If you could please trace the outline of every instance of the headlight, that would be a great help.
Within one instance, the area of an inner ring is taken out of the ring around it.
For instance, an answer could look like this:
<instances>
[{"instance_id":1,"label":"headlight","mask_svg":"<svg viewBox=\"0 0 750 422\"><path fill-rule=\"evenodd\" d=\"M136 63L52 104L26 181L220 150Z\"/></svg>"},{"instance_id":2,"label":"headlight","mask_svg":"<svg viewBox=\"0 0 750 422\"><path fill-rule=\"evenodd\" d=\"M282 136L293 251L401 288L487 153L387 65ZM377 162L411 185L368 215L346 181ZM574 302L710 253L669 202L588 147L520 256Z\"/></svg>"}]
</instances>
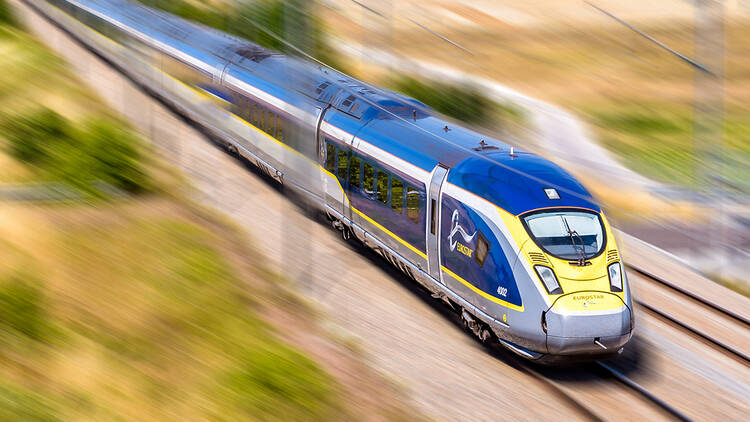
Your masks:
<instances>
[{"instance_id":1,"label":"headlight","mask_svg":"<svg viewBox=\"0 0 750 422\"><path fill-rule=\"evenodd\" d=\"M562 294L563 292L553 271L551 268L544 266L538 265L534 267L537 274L544 285L549 294Z\"/></svg>"},{"instance_id":2,"label":"headlight","mask_svg":"<svg viewBox=\"0 0 750 422\"><path fill-rule=\"evenodd\" d=\"M623 277L621 264L618 262L612 264L608 266L608 271L610 286L611 291L616 292L623 292Z\"/></svg>"}]
</instances>

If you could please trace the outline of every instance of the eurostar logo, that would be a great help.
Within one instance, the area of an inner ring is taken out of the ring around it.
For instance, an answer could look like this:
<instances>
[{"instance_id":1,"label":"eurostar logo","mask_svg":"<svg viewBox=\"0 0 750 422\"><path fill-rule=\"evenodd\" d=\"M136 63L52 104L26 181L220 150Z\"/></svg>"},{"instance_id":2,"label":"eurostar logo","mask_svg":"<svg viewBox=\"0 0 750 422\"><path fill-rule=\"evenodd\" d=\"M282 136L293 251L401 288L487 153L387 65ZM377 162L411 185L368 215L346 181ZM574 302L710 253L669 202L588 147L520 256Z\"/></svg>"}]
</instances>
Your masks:
<instances>
[{"instance_id":1,"label":"eurostar logo","mask_svg":"<svg viewBox=\"0 0 750 422\"><path fill-rule=\"evenodd\" d=\"M458 251L468 257L472 257L474 250L463 244L472 242L477 235L477 231L470 235L465 230L459 223L459 214L458 210L454 210L451 220L452 224L451 232L448 237L451 252L458 249ZM461 243L456 239L456 235L459 235L462 239L464 243Z\"/></svg>"}]
</instances>

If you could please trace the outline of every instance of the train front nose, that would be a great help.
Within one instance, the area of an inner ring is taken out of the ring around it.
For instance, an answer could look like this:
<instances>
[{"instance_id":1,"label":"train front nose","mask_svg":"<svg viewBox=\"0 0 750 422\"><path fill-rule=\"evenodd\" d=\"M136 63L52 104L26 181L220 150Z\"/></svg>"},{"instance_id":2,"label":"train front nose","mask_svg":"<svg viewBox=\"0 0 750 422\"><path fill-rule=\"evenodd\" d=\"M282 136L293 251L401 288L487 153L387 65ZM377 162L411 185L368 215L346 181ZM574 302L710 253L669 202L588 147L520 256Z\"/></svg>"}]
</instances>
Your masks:
<instances>
[{"instance_id":1,"label":"train front nose","mask_svg":"<svg viewBox=\"0 0 750 422\"><path fill-rule=\"evenodd\" d=\"M561 297L544 315L547 336L546 338L548 353L558 355L581 354L604 354L616 352L632 337L631 309L617 296L607 292L586 292L584 293L574 293ZM612 303L621 305L612 307Z\"/></svg>"}]
</instances>

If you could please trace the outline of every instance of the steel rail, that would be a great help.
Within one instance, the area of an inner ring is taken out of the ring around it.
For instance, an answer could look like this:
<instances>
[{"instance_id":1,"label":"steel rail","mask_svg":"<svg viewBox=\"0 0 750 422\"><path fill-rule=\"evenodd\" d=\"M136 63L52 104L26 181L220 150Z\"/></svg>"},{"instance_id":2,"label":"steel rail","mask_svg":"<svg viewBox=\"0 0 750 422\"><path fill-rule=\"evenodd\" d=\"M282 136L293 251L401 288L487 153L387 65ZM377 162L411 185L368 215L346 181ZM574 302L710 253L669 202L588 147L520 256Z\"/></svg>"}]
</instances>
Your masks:
<instances>
[{"instance_id":1,"label":"steel rail","mask_svg":"<svg viewBox=\"0 0 750 422\"><path fill-rule=\"evenodd\" d=\"M602 422L606 419L604 419L582 401L566 391L558 382L546 376L541 373L526 361L522 361L519 359L524 359L513 354L513 359L517 359L519 363L523 363L517 368L533 377L546 386L577 410L588 419L593 422Z\"/></svg>"},{"instance_id":2,"label":"steel rail","mask_svg":"<svg viewBox=\"0 0 750 422\"><path fill-rule=\"evenodd\" d=\"M721 306L709 300L703 298L691 292L645 270L636 266L630 264L626 264L626 267L633 270L637 273L651 280L661 284L692 299L749 327L750 327L750 319L747 318Z\"/></svg>"},{"instance_id":3,"label":"steel rail","mask_svg":"<svg viewBox=\"0 0 750 422\"><path fill-rule=\"evenodd\" d=\"M638 393L677 419L683 421L692 421L691 419L637 383L616 369L609 365L600 361L596 361L597 365L620 382Z\"/></svg>"},{"instance_id":4,"label":"steel rail","mask_svg":"<svg viewBox=\"0 0 750 422\"><path fill-rule=\"evenodd\" d=\"M725 351L734 355L745 362L746 364L750 364L750 356L704 333L697 329L692 327L687 324L680 321L674 317L640 300L636 300L637 303L651 312L656 314L660 317L673 323L707 341L724 350Z\"/></svg>"}]
</instances>

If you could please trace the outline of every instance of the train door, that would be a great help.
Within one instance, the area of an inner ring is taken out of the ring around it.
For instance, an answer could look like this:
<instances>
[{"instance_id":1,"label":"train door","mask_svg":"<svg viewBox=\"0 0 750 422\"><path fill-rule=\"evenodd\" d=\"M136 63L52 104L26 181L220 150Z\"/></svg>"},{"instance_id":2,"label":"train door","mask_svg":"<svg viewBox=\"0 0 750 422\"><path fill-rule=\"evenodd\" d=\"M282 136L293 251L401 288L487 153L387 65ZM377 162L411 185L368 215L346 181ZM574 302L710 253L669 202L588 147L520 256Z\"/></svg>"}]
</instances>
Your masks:
<instances>
[{"instance_id":1,"label":"train door","mask_svg":"<svg viewBox=\"0 0 750 422\"><path fill-rule=\"evenodd\" d=\"M350 153L353 139L338 139L328 135L321 129L327 117L335 117L330 106L322 110L319 118L317 134L319 165L327 171L321 171L321 184L323 192L323 200L326 205L335 212L348 217L349 211L349 206L345 189L347 185Z\"/></svg>"},{"instance_id":2,"label":"train door","mask_svg":"<svg viewBox=\"0 0 750 422\"><path fill-rule=\"evenodd\" d=\"M431 276L442 283L440 263L440 222L441 208L440 194L449 169L441 164L438 164L433 171L428 189L427 206L427 228L426 226L428 265L428 271Z\"/></svg>"},{"instance_id":3,"label":"train door","mask_svg":"<svg viewBox=\"0 0 750 422\"><path fill-rule=\"evenodd\" d=\"M330 103L326 107L321 107L317 119L315 135L317 144L317 153L318 163L321 168L326 168L326 146L325 137L321 129L326 113L330 108ZM325 205L326 201L327 181L327 175L323 172L319 171L320 179L320 189L315 192L320 195L320 199Z\"/></svg>"}]
</instances>

